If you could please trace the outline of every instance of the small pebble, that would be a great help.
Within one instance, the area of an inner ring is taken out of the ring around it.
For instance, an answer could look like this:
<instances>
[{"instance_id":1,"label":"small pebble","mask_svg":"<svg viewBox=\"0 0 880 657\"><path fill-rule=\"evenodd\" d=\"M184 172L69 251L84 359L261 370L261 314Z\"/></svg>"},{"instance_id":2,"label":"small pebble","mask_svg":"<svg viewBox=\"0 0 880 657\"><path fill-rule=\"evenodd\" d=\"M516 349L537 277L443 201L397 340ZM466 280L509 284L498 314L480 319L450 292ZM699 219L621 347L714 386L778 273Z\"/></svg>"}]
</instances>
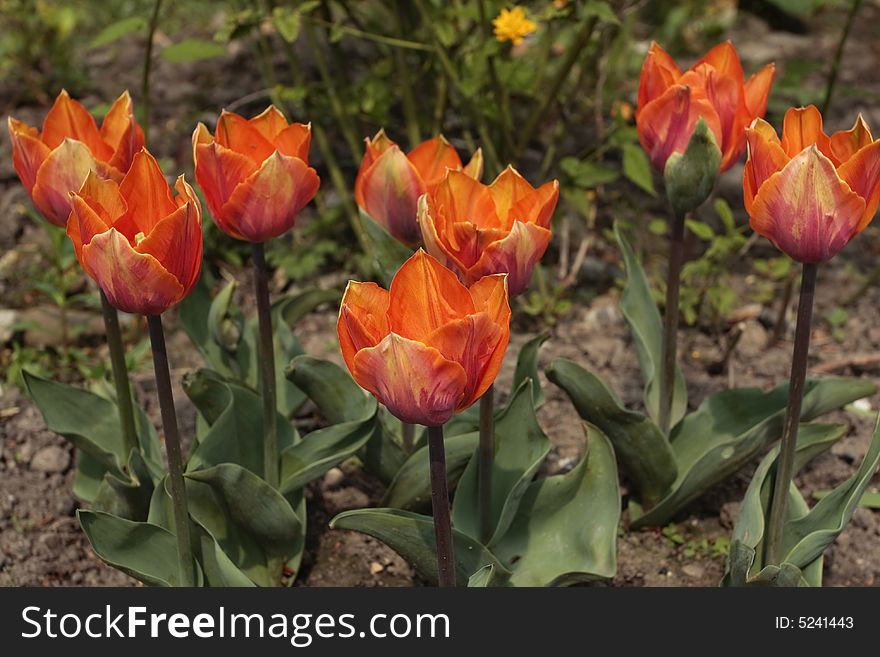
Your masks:
<instances>
[{"instance_id":1,"label":"small pebble","mask_svg":"<svg viewBox=\"0 0 880 657\"><path fill-rule=\"evenodd\" d=\"M70 455L68 451L58 446L48 446L37 451L32 458L30 462L31 469L36 471L48 473L58 473L63 472L70 466Z\"/></svg>"},{"instance_id":2,"label":"small pebble","mask_svg":"<svg viewBox=\"0 0 880 657\"><path fill-rule=\"evenodd\" d=\"M381 564L377 562L372 562L370 566L370 572L375 575L381 573L385 567Z\"/></svg>"}]
</instances>

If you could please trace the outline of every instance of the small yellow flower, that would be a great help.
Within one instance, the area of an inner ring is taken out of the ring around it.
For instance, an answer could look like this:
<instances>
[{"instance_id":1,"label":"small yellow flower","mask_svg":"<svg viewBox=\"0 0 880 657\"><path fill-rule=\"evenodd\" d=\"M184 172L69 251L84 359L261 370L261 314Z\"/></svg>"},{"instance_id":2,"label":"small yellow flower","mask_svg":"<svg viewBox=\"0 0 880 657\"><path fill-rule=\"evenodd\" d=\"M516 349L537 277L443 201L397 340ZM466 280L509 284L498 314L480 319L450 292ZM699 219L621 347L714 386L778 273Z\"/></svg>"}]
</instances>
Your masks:
<instances>
[{"instance_id":1,"label":"small yellow flower","mask_svg":"<svg viewBox=\"0 0 880 657\"><path fill-rule=\"evenodd\" d=\"M494 28L494 33L498 41L502 42L506 41L510 41L515 45L519 45L525 39L523 38L537 29L537 24L527 18L524 9L516 5L513 9L502 9L500 14L492 21Z\"/></svg>"}]
</instances>

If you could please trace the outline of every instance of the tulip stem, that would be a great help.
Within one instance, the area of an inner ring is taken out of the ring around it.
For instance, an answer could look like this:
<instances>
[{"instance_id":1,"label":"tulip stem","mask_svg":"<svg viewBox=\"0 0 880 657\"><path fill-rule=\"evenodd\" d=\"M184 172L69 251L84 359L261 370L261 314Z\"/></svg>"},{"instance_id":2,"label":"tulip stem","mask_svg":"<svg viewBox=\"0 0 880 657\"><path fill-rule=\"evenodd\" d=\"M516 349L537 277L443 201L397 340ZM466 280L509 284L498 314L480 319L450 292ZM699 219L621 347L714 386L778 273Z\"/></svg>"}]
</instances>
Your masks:
<instances>
[{"instance_id":1,"label":"tulip stem","mask_svg":"<svg viewBox=\"0 0 880 657\"><path fill-rule=\"evenodd\" d=\"M451 522L443 430L443 426L427 427L429 452L432 507L438 566L438 586L443 587L454 587L456 583Z\"/></svg>"},{"instance_id":2,"label":"tulip stem","mask_svg":"<svg viewBox=\"0 0 880 657\"><path fill-rule=\"evenodd\" d=\"M264 450L264 479L271 486L276 489L279 484L279 475L277 441L277 411L273 336L268 288L268 272L265 258L264 245L260 243L252 243L252 253L255 290L259 328L260 386L263 416Z\"/></svg>"},{"instance_id":3,"label":"tulip stem","mask_svg":"<svg viewBox=\"0 0 880 657\"><path fill-rule=\"evenodd\" d=\"M131 451L139 448L133 409L133 405L125 357L125 353L117 311L109 302L105 294L100 292L105 330L110 356L112 375L116 391L116 395L123 440L127 458Z\"/></svg>"},{"instance_id":4,"label":"tulip stem","mask_svg":"<svg viewBox=\"0 0 880 657\"><path fill-rule=\"evenodd\" d=\"M170 376L167 353L161 315L149 315L147 319L151 344L157 392L159 401L168 459L173 517L177 545L180 586L194 587L193 559L190 535L185 483L183 475L183 460Z\"/></svg>"},{"instance_id":5,"label":"tulip stem","mask_svg":"<svg viewBox=\"0 0 880 657\"><path fill-rule=\"evenodd\" d=\"M680 277L684 256L685 214L674 210L669 255L667 284L663 331L663 337L661 361L662 367L660 383L660 400L658 424L663 434L669 434L673 400L675 372L677 360L677 336L679 321L679 305Z\"/></svg>"},{"instance_id":6,"label":"tulip stem","mask_svg":"<svg viewBox=\"0 0 880 657\"><path fill-rule=\"evenodd\" d=\"M478 484L478 502L479 534L481 542L486 546L492 537L492 473L495 448L493 406L494 408L494 385L491 385L480 398L479 415Z\"/></svg>"},{"instance_id":7,"label":"tulip stem","mask_svg":"<svg viewBox=\"0 0 880 657\"><path fill-rule=\"evenodd\" d=\"M812 312L817 273L817 264L804 263L803 268L789 387L789 397L787 410L773 484L773 489L766 535L765 564L779 565L787 503L794 472L795 455L805 381L810 338Z\"/></svg>"}]
</instances>

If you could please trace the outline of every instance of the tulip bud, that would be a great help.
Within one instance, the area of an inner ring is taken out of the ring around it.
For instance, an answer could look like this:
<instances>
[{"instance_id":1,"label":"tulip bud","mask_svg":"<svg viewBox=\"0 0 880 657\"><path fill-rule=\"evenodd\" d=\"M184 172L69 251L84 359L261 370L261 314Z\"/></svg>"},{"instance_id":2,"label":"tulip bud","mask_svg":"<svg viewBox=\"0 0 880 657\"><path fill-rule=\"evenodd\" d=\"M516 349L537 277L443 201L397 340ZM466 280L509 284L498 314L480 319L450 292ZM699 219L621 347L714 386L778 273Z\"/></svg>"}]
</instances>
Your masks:
<instances>
[{"instance_id":1,"label":"tulip bud","mask_svg":"<svg viewBox=\"0 0 880 657\"><path fill-rule=\"evenodd\" d=\"M721 151L713 134L705 120L700 117L684 153L675 152L670 155L664 169L664 173L667 195L676 214L683 215L695 209L706 200L713 190L719 171L721 160Z\"/></svg>"}]
</instances>

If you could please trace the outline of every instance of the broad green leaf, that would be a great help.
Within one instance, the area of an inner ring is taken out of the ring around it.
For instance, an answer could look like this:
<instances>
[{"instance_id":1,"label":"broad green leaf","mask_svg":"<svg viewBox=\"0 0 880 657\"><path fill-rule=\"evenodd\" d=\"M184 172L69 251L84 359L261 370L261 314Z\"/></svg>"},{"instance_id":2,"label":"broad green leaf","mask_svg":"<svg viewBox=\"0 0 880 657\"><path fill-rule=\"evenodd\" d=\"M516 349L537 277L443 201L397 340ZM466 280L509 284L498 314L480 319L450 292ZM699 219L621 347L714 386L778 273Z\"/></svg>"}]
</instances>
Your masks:
<instances>
[{"instance_id":1,"label":"broad green leaf","mask_svg":"<svg viewBox=\"0 0 880 657\"><path fill-rule=\"evenodd\" d=\"M631 143L622 144L623 160L622 164L624 175L632 182L655 198L657 195L654 185L651 165L644 150L639 144Z\"/></svg>"},{"instance_id":2,"label":"broad green leaf","mask_svg":"<svg viewBox=\"0 0 880 657\"><path fill-rule=\"evenodd\" d=\"M788 384L783 384L766 393L756 388L731 389L709 396L695 412L688 415L672 431L671 444L679 473L670 488L669 494L642 515L632 519L633 528L665 525L689 503L754 459L781 435L788 399ZM801 420L808 421L854 400L872 394L873 384L852 379L836 378L808 379L805 388Z\"/></svg>"},{"instance_id":3,"label":"broad green leaf","mask_svg":"<svg viewBox=\"0 0 880 657\"><path fill-rule=\"evenodd\" d=\"M402 437L402 427L400 421L383 408L379 408L377 415L378 421L378 429L367 442L362 451L362 458L365 468L379 478L384 484L389 485L395 478L409 457L399 441ZM423 427L415 426L415 446L424 442L419 439L425 432Z\"/></svg>"},{"instance_id":4,"label":"broad green leaf","mask_svg":"<svg viewBox=\"0 0 880 657\"><path fill-rule=\"evenodd\" d=\"M291 361L286 371L286 376L314 402L322 416L331 424L358 421L375 414L376 402L373 397L364 392L346 371L331 361L318 359L302 354Z\"/></svg>"},{"instance_id":5,"label":"broad green leaf","mask_svg":"<svg viewBox=\"0 0 880 657\"><path fill-rule=\"evenodd\" d=\"M144 522L135 522L97 511L77 510L77 517L96 554L109 565L149 585L156 586L179 586L179 577L176 540L173 534L159 526Z\"/></svg>"},{"instance_id":6,"label":"broad green leaf","mask_svg":"<svg viewBox=\"0 0 880 657\"><path fill-rule=\"evenodd\" d=\"M509 573L500 574L494 564L488 564L481 568L475 573L469 577L467 586L471 588L479 588L498 587L505 586L509 580Z\"/></svg>"},{"instance_id":7,"label":"broad green leaf","mask_svg":"<svg viewBox=\"0 0 880 657\"><path fill-rule=\"evenodd\" d=\"M89 44L89 49L97 49L108 45L116 41L124 36L137 31L145 30L147 23L145 18L141 16L134 16L113 22L102 30Z\"/></svg>"},{"instance_id":8,"label":"broad green leaf","mask_svg":"<svg viewBox=\"0 0 880 657\"><path fill-rule=\"evenodd\" d=\"M360 220L364 235L368 245L367 253L371 256L374 265L386 289L390 284L394 275L403 263L412 255L413 251L398 241L380 225L365 213L360 211Z\"/></svg>"},{"instance_id":9,"label":"broad green leaf","mask_svg":"<svg viewBox=\"0 0 880 657\"><path fill-rule=\"evenodd\" d=\"M254 587L255 585L232 561L213 538L204 530L198 527L198 538L200 550L200 561L204 574L206 585L212 587Z\"/></svg>"},{"instance_id":10,"label":"broad green leaf","mask_svg":"<svg viewBox=\"0 0 880 657\"><path fill-rule=\"evenodd\" d=\"M510 584L516 586L569 585L613 576L616 571L616 543L620 512L620 499L614 454L610 441L598 430L590 427L587 432L587 451L579 464L568 473L545 478L531 484L520 502L517 513L508 531L493 547L493 551L501 562L511 570Z\"/></svg>"},{"instance_id":11,"label":"broad green leaf","mask_svg":"<svg viewBox=\"0 0 880 657\"><path fill-rule=\"evenodd\" d=\"M676 459L671 446L656 424L643 414L626 409L614 393L595 375L571 361L564 359L557 359L550 364L545 373L549 380L563 389L568 394L581 418L598 427L612 443L618 460L637 490L640 503L649 508L668 493L670 485L675 481L677 472Z\"/></svg>"},{"instance_id":12,"label":"broad green leaf","mask_svg":"<svg viewBox=\"0 0 880 657\"><path fill-rule=\"evenodd\" d=\"M208 273L203 269L200 279L189 295L179 305L179 316L181 325L191 341L199 351L208 367L226 377L241 378L230 342L236 342L240 337L244 318L239 316L229 317L234 284L230 283L223 287L213 299L207 280Z\"/></svg>"},{"instance_id":13,"label":"broad green leaf","mask_svg":"<svg viewBox=\"0 0 880 657\"><path fill-rule=\"evenodd\" d=\"M397 509L375 508L349 511L340 514L331 520L330 527L336 529L356 531L370 535L386 544L403 557L418 573L424 580L437 584L437 559L433 521L431 517ZM476 541L453 528L453 543L456 579L459 585L466 585L469 577L487 565L494 565L498 573L506 573L505 569L492 554Z\"/></svg>"},{"instance_id":14,"label":"broad green leaf","mask_svg":"<svg viewBox=\"0 0 880 657\"><path fill-rule=\"evenodd\" d=\"M614 232L621 250L627 276L627 280L620 302L621 310L631 330L645 386L645 404L650 416L656 420L659 416L659 403L663 331L661 317L654 301L644 272L630 245L621 232L619 225L615 223ZM670 418L670 427L674 427L687 411L687 393L684 378L677 364L674 379L672 408Z\"/></svg>"},{"instance_id":15,"label":"broad green leaf","mask_svg":"<svg viewBox=\"0 0 880 657\"><path fill-rule=\"evenodd\" d=\"M491 513L493 532L488 544L490 548L506 532L514 518L523 495L549 452L550 442L538 423L535 414L531 379L526 379L519 387L508 405L496 421L494 435L495 453L492 466L492 502ZM478 480L479 459L478 451L469 461L457 486L453 504L453 520L457 529L479 540L480 536Z\"/></svg>"},{"instance_id":16,"label":"broad green leaf","mask_svg":"<svg viewBox=\"0 0 880 657\"><path fill-rule=\"evenodd\" d=\"M75 497L89 503L93 503L103 482L104 475L108 470L104 465L84 451L76 450L76 457L75 474L72 491Z\"/></svg>"},{"instance_id":17,"label":"broad green leaf","mask_svg":"<svg viewBox=\"0 0 880 657\"><path fill-rule=\"evenodd\" d=\"M154 487L150 473L139 451L132 450L129 457L127 473L123 474L116 474L110 471L105 471L102 482L92 506L93 510L106 512L127 519L137 521L143 521L147 518Z\"/></svg>"},{"instance_id":18,"label":"broad green leaf","mask_svg":"<svg viewBox=\"0 0 880 657\"><path fill-rule=\"evenodd\" d=\"M866 491L862 496L859 502L860 507L876 509L880 509L880 493L876 492ZM813 492L813 497L818 500L828 496L832 492L828 490L822 490Z\"/></svg>"},{"instance_id":19,"label":"broad green leaf","mask_svg":"<svg viewBox=\"0 0 880 657\"><path fill-rule=\"evenodd\" d=\"M341 292L337 289L328 289L313 288L281 298L274 304L273 309L278 318L282 319L287 326L292 328L305 316L323 304L328 303L338 304L341 299Z\"/></svg>"},{"instance_id":20,"label":"broad green leaf","mask_svg":"<svg viewBox=\"0 0 880 657\"><path fill-rule=\"evenodd\" d=\"M386 492L382 503L387 506L407 510L417 510L429 508L431 488L429 470L429 456L427 446L414 451L401 466ZM450 491L455 488L475 450L479 441L479 433L468 433L445 438L444 443L446 455L447 478Z\"/></svg>"},{"instance_id":21,"label":"broad green leaf","mask_svg":"<svg viewBox=\"0 0 880 657\"><path fill-rule=\"evenodd\" d=\"M200 39L191 38L187 38L179 42L168 46L163 49L161 53L162 57L168 61L174 63L183 63L199 61L219 57L226 53L226 48L220 44Z\"/></svg>"},{"instance_id":22,"label":"broad green leaf","mask_svg":"<svg viewBox=\"0 0 880 657\"><path fill-rule=\"evenodd\" d=\"M541 346L549 337L549 332L544 332L531 339L522 346L518 355L510 394L513 395L525 379L530 378L533 383L532 389L535 409L539 408L544 405L545 397L540 382L538 370L538 353Z\"/></svg>"}]
</instances>

